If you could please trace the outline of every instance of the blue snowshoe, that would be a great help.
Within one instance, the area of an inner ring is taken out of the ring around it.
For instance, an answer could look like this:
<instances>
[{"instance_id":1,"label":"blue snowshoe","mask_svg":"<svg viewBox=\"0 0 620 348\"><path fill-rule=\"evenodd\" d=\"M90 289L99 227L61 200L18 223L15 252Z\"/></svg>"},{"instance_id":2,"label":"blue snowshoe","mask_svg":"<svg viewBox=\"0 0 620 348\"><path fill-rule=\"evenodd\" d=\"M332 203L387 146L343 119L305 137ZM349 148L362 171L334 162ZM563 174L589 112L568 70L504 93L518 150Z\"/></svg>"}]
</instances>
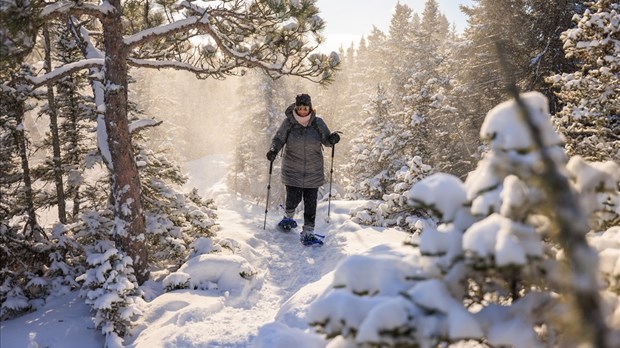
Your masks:
<instances>
[{"instance_id":1,"label":"blue snowshoe","mask_svg":"<svg viewBox=\"0 0 620 348\"><path fill-rule=\"evenodd\" d=\"M287 218L285 217L278 223L278 227L283 231L287 232L294 228L295 228L298 226L295 220L291 218Z\"/></svg>"},{"instance_id":2,"label":"blue snowshoe","mask_svg":"<svg viewBox=\"0 0 620 348\"><path fill-rule=\"evenodd\" d=\"M325 236L317 234L311 233L302 233L300 237L300 239L301 243L305 246L321 246L325 243L322 240Z\"/></svg>"}]
</instances>

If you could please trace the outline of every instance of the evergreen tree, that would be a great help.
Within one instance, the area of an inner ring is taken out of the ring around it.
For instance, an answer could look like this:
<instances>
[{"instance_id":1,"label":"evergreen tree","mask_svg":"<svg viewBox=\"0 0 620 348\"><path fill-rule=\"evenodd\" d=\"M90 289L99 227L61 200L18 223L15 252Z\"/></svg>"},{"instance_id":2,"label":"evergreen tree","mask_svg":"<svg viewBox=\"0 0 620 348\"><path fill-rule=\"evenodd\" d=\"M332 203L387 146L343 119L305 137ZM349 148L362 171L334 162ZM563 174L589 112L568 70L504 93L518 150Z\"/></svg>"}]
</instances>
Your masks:
<instances>
[{"instance_id":1,"label":"evergreen tree","mask_svg":"<svg viewBox=\"0 0 620 348\"><path fill-rule=\"evenodd\" d=\"M407 131L401 133L398 142L407 144L399 155L410 157L420 156L424 162L439 170L449 172L461 176L471 170L471 157L475 152L475 148L467 135L467 128L463 119L458 116L456 105L457 98L454 91L455 77L453 72L454 62L449 58L453 52L453 34L447 30L445 17L439 11L436 1L428 0L426 4L422 19L417 29L417 36L412 39L416 50L412 54L411 72L406 83L402 87L402 105L404 117L403 122Z\"/></svg>"},{"instance_id":2,"label":"evergreen tree","mask_svg":"<svg viewBox=\"0 0 620 348\"><path fill-rule=\"evenodd\" d=\"M559 90L558 95L563 107L554 117L555 122L566 139L566 149L571 154L578 154L591 161L620 160L620 56L617 42L620 40L620 28L617 24L620 20L620 5L612 1L597 1L582 15L574 16L577 26L562 33L561 37L567 57L578 60L578 70L571 72L562 72L548 78Z\"/></svg>"},{"instance_id":3,"label":"evergreen tree","mask_svg":"<svg viewBox=\"0 0 620 348\"><path fill-rule=\"evenodd\" d=\"M371 32L366 39L362 38L358 48L357 57L352 79L358 86L358 90L359 98L355 98L360 104L358 105L364 105L366 101L376 95L377 86L388 86L390 82L390 68L392 64L391 60L385 58L390 56L388 45L388 36L374 25Z\"/></svg>"},{"instance_id":4,"label":"evergreen tree","mask_svg":"<svg viewBox=\"0 0 620 348\"><path fill-rule=\"evenodd\" d=\"M35 301L47 296L48 284L44 277L49 270L49 256L55 252L46 231L40 226L37 218L35 198L36 194L31 173L30 144L24 122L26 112L32 109L34 105L26 101L31 97L29 87L19 83L11 85L4 85L0 92L0 172L0 235L0 256L3 261L0 271L0 302L1 306L0 319L4 320L32 308ZM15 69L17 76L28 76L31 68L27 65L22 65L21 71ZM16 77L6 75L2 78Z\"/></svg>"},{"instance_id":5,"label":"evergreen tree","mask_svg":"<svg viewBox=\"0 0 620 348\"><path fill-rule=\"evenodd\" d=\"M538 0L527 0L528 12L528 25L522 27L528 31L524 45L530 48L530 59L524 82L527 89L540 91L549 99L551 113L555 114L561 107L552 87L545 79L549 74L559 71L570 71L575 70L575 57L570 58L565 56L562 48L563 43L560 37L562 32L573 26L572 18L575 13L583 13L583 1L558 0L554 1Z\"/></svg>"},{"instance_id":6,"label":"evergreen tree","mask_svg":"<svg viewBox=\"0 0 620 348\"><path fill-rule=\"evenodd\" d=\"M346 190L348 199L381 199L390 189L394 182L393 176L405 163L402 154L402 144L393 141L398 133L403 130L402 124L397 122L393 107L383 87L379 86L375 97L366 104L363 112L366 117L356 128L362 129L355 138L351 140L352 148L349 162L343 166L343 172L348 173Z\"/></svg>"},{"instance_id":7,"label":"evergreen tree","mask_svg":"<svg viewBox=\"0 0 620 348\"><path fill-rule=\"evenodd\" d=\"M461 6L461 10L468 16L468 25L464 33L465 44L459 52L458 67L461 74L458 78L464 86L463 97L460 101L462 109L460 114L470 120L470 131L475 133L479 130L486 112L502 100L506 99L507 95L503 87L508 74L521 87L531 58L529 52L529 48L524 44L527 40L527 32L523 28L525 23L529 23L524 0L474 0L474 6ZM501 44L501 49L506 56L509 66L503 71L499 63L498 52L498 44Z\"/></svg>"},{"instance_id":8,"label":"evergreen tree","mask_svg":"<svg viewBox=\"0 0 620 348\"><path fill-rule=\"evenodd\" d=\"M54 87L48 85L48 102L51 90L56 90L51 93L53 97L54 108L45 107L50 118L50 135L44 139L42 146L44 150L51 148L52 155L47 157L45 161L36 168L37 180L56 183L56 191L47 193L39 200L42 207L50 207L65 201L71 202L71 212L67 211L70 220L75 221L81 211L82 198L81 193L85 170L94 166L97 161L95 138L92 129L96 127L96 112L92 96L85 93L88 83L88 78L84 72L76 72L57 81ZM61 65L76 62L82 59L82 53L68 25L54 25L50 31L52 36L49 44L54 46L53 58L55 63ZM59 212L59 221L67 224L67 218L63 220L60 216L65 215ZM56 171L60 171L61 177L57 175Z\"/></svg>"},{"instance_id":9,"label":"evergreen tree","mask_svg":"<svg viewBox=\"0 0 620 348\"><path fill-rule=\"evenodd\" d=\"M415 30L418 28L413 28L411 20L413 11L408 5L398 2L390 22L387 44L387 49L391 58L389 66L390 82L389 87L391 92L395 97L395 105L398 106L402 104L400 99L404 94L404 90L407 79L410 75L412 70L411 63L415 58L413 56L418 48L414 46L412 39L417 36Z\"/></svg>"}]
</instances>

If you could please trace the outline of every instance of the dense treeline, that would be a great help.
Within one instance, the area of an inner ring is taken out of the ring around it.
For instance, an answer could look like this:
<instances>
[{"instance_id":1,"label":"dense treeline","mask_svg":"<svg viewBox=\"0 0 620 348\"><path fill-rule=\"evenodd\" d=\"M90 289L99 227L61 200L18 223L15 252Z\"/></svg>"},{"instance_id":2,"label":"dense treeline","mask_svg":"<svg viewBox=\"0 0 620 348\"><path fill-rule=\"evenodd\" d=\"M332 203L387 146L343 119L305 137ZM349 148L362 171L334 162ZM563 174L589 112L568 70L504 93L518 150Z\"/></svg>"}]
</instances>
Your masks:
<instances>
[{"instance_id":1,"label":"dense treeline","mask_svg":"<svg viewBox=\"0 0 620 348\"><path fill-rule=\"evenodd\" d=\"M415 13L405 4L397 4L387 33L374 28L369 36L340 49L341 65L332 84L321 87L285 80L269 88L280 88L276 95L283 95L290 100L301 91L310 91L317 111L332 128L343 131L344 140L336 149L337 168L334 177L341 194L351 198L381 199L398 191L401 182L397 178L399 171L415 170L407 163L414 157L433 169L425 172L446 172L464 179L487 149L480 139L479 131L486 113L510 96L505 86L512 81L521 91L536 90L547 96L555 123L565 138L569 155L582 155L589 160L620 160L620 137L618 101L618 25L613 21L580 29L575 16L597 17L596 12L614 11L612 0L587 4L583 1L565 1L509 0L495 1L477 0L470 6L462 6L461 10L468 17L468 24L463 33L457 33L442 13L436 1L428 0L422 13ZM245 158L264 158L265 145L255 141L252 156L244 152ZM606 38L606 45L585 47L574 42ZM264 162L253 165L252 169L259 174L266 171ZM393 223L394 218L374 217L384 223ZM257 99L245 99L241 103L255 105ZM600 96L587 94L589 88L599 91ZM279 111L281 120L285 103L281 103ZM273 110L262 110L272 118ZM505 65L500 62L500 54L504 56ZM256 84L243 89L257 89ZM245 160L236 156L237 164ZM257 180L246 188L262 182Z\"/></svg>"}]
</instances>

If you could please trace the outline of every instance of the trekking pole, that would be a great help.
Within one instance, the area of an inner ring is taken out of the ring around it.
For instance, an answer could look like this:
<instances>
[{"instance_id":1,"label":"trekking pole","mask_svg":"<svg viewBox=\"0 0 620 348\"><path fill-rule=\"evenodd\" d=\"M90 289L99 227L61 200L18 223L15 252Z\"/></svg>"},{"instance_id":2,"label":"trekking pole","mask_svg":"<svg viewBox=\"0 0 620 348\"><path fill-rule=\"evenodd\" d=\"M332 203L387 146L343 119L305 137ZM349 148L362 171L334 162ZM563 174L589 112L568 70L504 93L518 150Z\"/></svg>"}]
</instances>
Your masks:
<instances>
[{"instance_id":1,"label":"trekking pole","mask_svg":"<svg viewBox=\"0 0 620 348\"><path fill-rule=\"evenodd\" d=\"M267 189L267 194L265 211L264 224L263 228L265 231L267 215L268 211L269 200L271 184L271 179L273 167L273 162L275 161L270 161L269 173L269 177Z\"/></svg>"},{"instance_id":2,"label":"trekking pole","mask_svg":"<svg viewBox=\"0 0 620 348\"><path fill-rule=\"evenodd\" d=\"M331 161L330 176L329 194L328 199L328 211L326 221L328 224L330 221L330 214L332 190L333 167L335 150L335 144L333 144L332 147Z\"/></svg>"}]
</instances>

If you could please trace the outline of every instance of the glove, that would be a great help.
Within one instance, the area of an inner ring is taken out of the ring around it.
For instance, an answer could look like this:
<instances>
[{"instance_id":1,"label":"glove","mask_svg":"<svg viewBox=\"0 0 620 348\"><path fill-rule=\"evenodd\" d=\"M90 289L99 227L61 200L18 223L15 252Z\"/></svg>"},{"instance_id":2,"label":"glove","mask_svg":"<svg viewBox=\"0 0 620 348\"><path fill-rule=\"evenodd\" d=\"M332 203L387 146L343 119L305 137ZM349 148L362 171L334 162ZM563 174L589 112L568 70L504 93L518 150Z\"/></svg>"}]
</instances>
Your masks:
<instances>
[{"instance_id":1,"label":"glove","mask_svg":"<svg viewBox=\"0 0 620 348\"><path fill-rule=\"evenodd\" d=\"M277 155L277 151L273 148L269 150L266 155L267 159L272 162L273 161L275 160Z\"/></svg>"},{"instance_id":2,"label":"glove","mask_svg":"<svg viewBox=\"0 0 620 348\"><path fill-rule=\"evenodd\" d=\"M340 140L340 137L338 133L337 132L333 132L335 133L330 134L328 138L329 143L333 145L337 144Z\"/></svg>"}]
</instances>

